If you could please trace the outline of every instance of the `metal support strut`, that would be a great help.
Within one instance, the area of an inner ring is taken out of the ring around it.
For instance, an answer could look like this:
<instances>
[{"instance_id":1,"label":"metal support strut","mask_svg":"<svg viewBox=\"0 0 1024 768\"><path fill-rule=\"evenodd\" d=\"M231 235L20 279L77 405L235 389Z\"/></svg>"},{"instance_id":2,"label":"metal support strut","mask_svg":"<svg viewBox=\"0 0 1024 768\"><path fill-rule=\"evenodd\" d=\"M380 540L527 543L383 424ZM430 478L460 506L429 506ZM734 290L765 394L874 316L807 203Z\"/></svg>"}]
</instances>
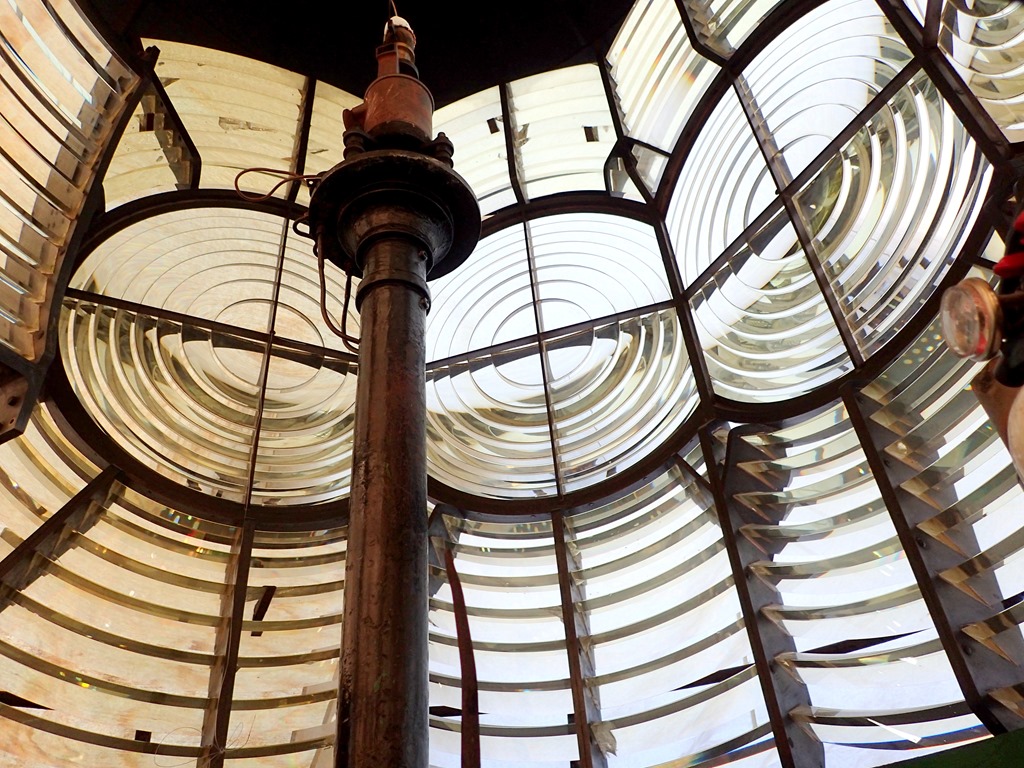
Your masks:
<instances>
[{"instance_id":1,"label":"metal support strut","mask_svg":"<svg viewBox=\"0 0 1024 768\"><path fill-rule=\"evenodd\" d=\"M311 196L309 223L319 253L360 280L355 303L361 314L352 489L348 543L336 761L338 768L426 768L428 761L428 558L425 423L425 325L429 304L428 280L454 269L467 258L479 238L480 214L470 187L451 168L452 145L443 134L431 140L433 99L415 74L415 35L397 16L388 23L384 45L378 49L378 77L368 88L363 105L344 113L346 159L322 178Z\"/></svg>"}]
</instances>

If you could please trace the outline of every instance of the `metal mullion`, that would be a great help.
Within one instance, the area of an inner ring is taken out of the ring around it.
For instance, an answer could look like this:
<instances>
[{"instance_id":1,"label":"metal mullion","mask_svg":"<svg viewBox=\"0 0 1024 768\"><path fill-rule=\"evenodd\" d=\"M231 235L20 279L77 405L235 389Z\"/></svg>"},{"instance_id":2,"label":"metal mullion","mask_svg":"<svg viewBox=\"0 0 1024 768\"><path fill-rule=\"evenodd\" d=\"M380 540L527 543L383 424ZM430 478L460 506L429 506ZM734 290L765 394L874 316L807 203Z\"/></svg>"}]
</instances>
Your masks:
<instances>
[{"instance_id":1,"label":"metal mullion","mask_svg":"<svg viewBox=\"0 0 1024 768\"><path fill-rule=\"evenodd\" d=\"M460 727L461 759L461 768L480 768L481 758L480 747L479 692L474 652L467 608L460 578L455 561L455 548L458 538L453 536L442 518L445 511L465 518L464 511L440 503L434 509L429 518L428 535L433 543L429 553L429 564L438 571L443 570L452 592L452 610L455 618L457 641L460 663L460 686L462 710ZM430 596L434 596L441 585L440 578L430 575Z\"/></svg>"},{"instance_id":2,"label":"metal mullion","mask_svg":"<svg viewBox=\"0 0 1024 768\"><path fill-rule=\"evenodd\" d=\"M742 231L737 238L724 249L721 255L713 260L684 291L684 295L687 300L692 300L702 286L710 280L718 271L731 262L736 255L745 245L777 216L783 212L784 205L781 199L777 198Z\"/></svg>"},{"instance_id":3,"label":"metal mullion","mask_svg":"<svg viewBox=\"0 0 1024 768\"><path fill-rule=\"evenodd\" d=\"M35 555L39 554L46 558L55 560L61 553L60 542L62 534L69 528L77 529L77 533L83 533L96 519L96 505L100 505L111 493L114 483L122 478L121 470L110 464L61 507L47 518L27 537L0 561L0 582L4 591L23 591L34 578L31 564Z\"/></svg>"},{"instance_id":4,"label":"metal mullion","mask_svg":"<svg viewBox=\"0 0 1024 768\"><path fill-rule=\"evenodd\" d=\"M925 14L925 18L923 38L923 44L929 48L935 48L938 44L938 39L941 20L941 15L943 0L928 0Z\"/></svg>"},{"instance_id":5,"label":"metal mullion","mask_svg":"<svg viewBox=\"0 0 1024 768\"><path fill-rule=\"evenodd\" d=\"M551 513L552 530L557 568L562 620L566 638L566 647L570 676L570 683L574 712L574 721L579 753L578 768L606 768L608 761L596 741L591 726L600 719L599 705L592 691L588 689L585 676L593 677L596 673L591 662L586 657L581 635L589 636L585 617L578 612L577 606L582 603L582 598L570 572L570 554L567 542L567 530L563 513L557 510Z\"/></svg>"},{"instance_id":6,"label":"metal mullion","mask_svg":"<svg viewBox=\"0 0 1024 768\"><path fill-rule=\"evenodd\" d=\"M646 305L637 308L603 316L547 331L542 331L536 336L529 336L505 342L501 342L448 357L429 362L426 369L446 367L470 362L476 358L497 355L531 345L538 337L546 342L556 341L564 337L581 333L606 325L612 324L673 308L675 304L671 299L657 303Z\"/></svg>"},{"instance_id":7,"label":"metal mullion","mask_svg":"<svg viewBox=\"0 0 1024 768\"><path fill-rule=\"evenodd\" d=\"M269 319L264 351L264 358L259 379L260 392L257 400L255 421L253 429L253 440L249 460L249 469L244 506L244 516L248 517L255 477L263 415L266 398L267 383L275 339L275 325L280 295L287 241L290 230L289 222L285 220L282 226L281 242L279 248L278 261Z\"/></svg>"},{"instance_id":8,"label":"metal mullion","mask_svg":"<svg viewBox=\"0 0 1024 768\"><path fill-rule=\"evenodd\" d=\"M892 477L892 461L881 454L874 432L884 428L871 425L863 407L872 407L864 395L849 384L841 388L843 400L899 539L953 672L966 702L976 717L995 735L1020 726L1021 720L1008 712L1001 717L975 679L975 672L986 665L991 668L996 655L992 654L988 660L978 658L961 628L965 621L962 615L954 622L939 591L947 593L956 588L939 583L928 564L925 552L929 547L928 539L917 531L903 508L897 484ZM962 593L958 598L976 611L984 606Z\"/></svg>"},{"instance_id":9,"label":"metal mullion","mask_svg":"<svg viewBox=\"0 0 1024 768\"><path fill-rule=\"evenodd\" d=\"M658 244L669 281L672 296L691 368L694 373L695 383L699 398L698 409L711 407L715 397L713 382L699 340L699 336L684 285L665 222L661 220L655 229Z\"/></svg>"},{"instance_id":10,"label":"metal mullion","mask_svg":"<svg viewBox=\"0 0 1024 768\"><path fill-rule=\"evenodd\" d=\"M210 691L210 702L204 715L202 755L199 761L199 768L223 768L230 721L246 600L256 528L256 524L250 515L264 405L274 340L274 332L289 226L286 219L283 223L277 270L259 383L260 392L257 403L242 519L231 555L229 580L222 601L222 619L217 628L216 660L211 670Z\"/></svg>"},{"instance_id":11,"label":"metal mullion","mask_svg":"<svg viewBox=\"0 0 1024 768\"><path fill-rule=\"evenodd\" d=\"M547 355L547 345L541 334L543 329L540 295L532 243L532 237L528 222L522 221L531 289L532 304L537 332L536 339L539 351L547 419L548 422L554 473L558 495L563 496L565 491L561 468L550 381L552 377Z\"/></svg>"},{"instance_id":12,"label":"metal mullion","mask_svg":"<svg viewBox=\"0 0 1024 768\"><path fill-rule=\"evenodd\" d=\"M735 432L731 434L724 464L719 473L709 425L700 430L699 435L707 466L715 508L732 570L734 583L757 672L782 768L819 768L824 762L822 745L789 716L790 705L811 704L805 685L790 676L775 663L775 653L769 650L768 639L774 635L776 651L796 650L792 639L766 617L760 610L767 601L763 595L755 602L752 588L767 591L747 569L749 557L744 557L738 534L739 520L734 520L735 512L725 485L729 478L737 475L738 467L736 454L739 434ZM783 704L784 699L788 704L785 712Z\"/></svg>"},{"instance_id":13,"label":"metal mullion","mask_svg":"<svg viewBox=\"0 0 1024 768\"><path fill-rule=\"evenodd\" d=\"M70 288L65 293L66 297L130 312L227 335L235 336L265 344L269 338L267 333L173 311L147 304L143 304L78 289ZM274 345L300 352L346 362L355 362L355 355L308 343L275 336Z\"/></svg>"},{"instance_id":14,"label":"metal mullion","mask_svg":"<svg viewBox=\"0 0 1024 768\"><path fill-rule=\"evenodd\" d=\"M306 162L316 88L317 80L307 75L303 88L301 102L300 122L295 153L295 161L293 167L293 172L298 175L304 174ZM300 188L304 182L300 178L291 183L287 198L288 202L295 202Z\"/></svg>"},{"instance_id":15,"label":"metal mullion","mask_svg":"<svg viewBox=\"0 0 1024 768\"><path fill-rule=\"evenodd\" d=\"M519 205L509 205L484 218L481 228L481 239L519 223L543 217L567 213L602 213L651 224L659 218L657 212L648 204L623 197L610 197L605 189L598 191L581 191L560 193L547 196Z\"/></svg>"},{"instance_id":16,"label":"metal mullion","mask_svg":"<svg viewBox=\"0 0 1024 768\"><path fill-rule=\"evenodd\" d=\"M32 382L33 378L41 376L41 369L45 369L45 366L35 363L23 357L13 349L3 344L0 344L0 365L3 365L15 371ZM30 391L32 390L32 386L30 382Z\"/></svg>"},{"instance_id":17,"label":"metal mullion","mask_svg":"<svg viewBox=\"0 0 1024 768\"><path fill-rule=\"evenodd\" d=\"M210 671L209 701L205 710L202 730L201 753L198 763L199 768L223 768L225 759L240 648L242 630L256 525L253 520L247 519L237 528L227 568L225 589L221 605L221 620L217 627L214 653L215 659Z\"/></svg>"},{"instance_id":18,"label":"metal mullion","mask_svg":"<svg viewBox=\"0 0 1024 768\"><path fill-rule=\"evenodd\" d=\"M465 517L463 510L444 504L437 504L428 518L428 564L429 568L428 587L429 598L433 600L446 582L452 589L451 607L456 623L456 641L458 648L460 664L459 684L462 704L462 721L460 729L462 768L479 768L479 712L475 660L465 601L453 556L449 566L449 556L454 549L458 537L453 537L444 520L444 513ZM457 579L459 588L454 587Z\"/></svg>"},{"instance_id":19,"label":"metal mullion","mask_svg":"<svg viewBox=\"0 0 1024 768\"><path fill-rule=\"evenodd\" d=\"M783 154L775 141L753 93L740 74L734 81L735 92L779 193L812 272L849 356L857 369L863 365L864 357L858 346L823 266L819 260L811 235L793 199L782 192L792 185L793 177Z\"/></svg>"},{"instance_id":20,"label":"metal mullion","mask_svg":"<svg viewBox=\"0 0 1024 768\"><path fill-rule=\"evenodd\" d=\"M508 170L511 186L518 204L523 205L526 201L522 183L522 168L521 157L515 141L515 124L512 112L510 85L502 82L499 87L500 104L501 108L503 129L505 141Z\"/></svg>"}]
</instances>

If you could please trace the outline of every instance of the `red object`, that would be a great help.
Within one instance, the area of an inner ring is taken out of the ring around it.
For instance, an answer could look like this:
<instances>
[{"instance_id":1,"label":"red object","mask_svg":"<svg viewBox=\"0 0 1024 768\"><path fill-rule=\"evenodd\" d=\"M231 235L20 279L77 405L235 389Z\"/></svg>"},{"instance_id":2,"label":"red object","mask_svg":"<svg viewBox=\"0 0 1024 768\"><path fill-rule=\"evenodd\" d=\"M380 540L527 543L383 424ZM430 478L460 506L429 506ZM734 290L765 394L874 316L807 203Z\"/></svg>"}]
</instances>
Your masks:
<instances>
[{"instance_id":1,"label":"red object","mask_svg":"<svg viewBox=\"0 0 1024 768\"><path fill-rule=\"evenodd\" d=\"M1024 251L1019 251L1007 254L995 265L994 270L997 276L1004 279L1024 276Z\"/></svg>"},{"instance_id":2,"label":"red object","mask_svg":"<svg viewBox=\"0 0 1024 768\"><path fill-rule=\"evenodd\" d=\"M1007 246L1005 256L994 266L994 271L1001 279L1024 277L1024 242L1021 241L1024 234L1024 209L1022 209L1015 218L1013 225L1013 231Z\"/></svg>"}]
</instances>

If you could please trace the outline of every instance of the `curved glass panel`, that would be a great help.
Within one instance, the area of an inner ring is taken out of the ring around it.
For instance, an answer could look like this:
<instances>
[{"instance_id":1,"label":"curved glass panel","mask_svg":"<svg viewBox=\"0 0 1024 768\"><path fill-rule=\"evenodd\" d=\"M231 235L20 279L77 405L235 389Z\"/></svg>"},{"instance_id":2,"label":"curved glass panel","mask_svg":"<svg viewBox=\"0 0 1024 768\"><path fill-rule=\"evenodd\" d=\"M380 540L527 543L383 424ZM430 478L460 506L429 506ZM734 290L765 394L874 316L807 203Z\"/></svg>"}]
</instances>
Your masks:
<instances>
[{"instance_id":1,"label":"curved glass panel","mask_svg":"<svg viewBox=\"0 0 1024 768\"><path fill-rule=\"evenodd\" d=\"M263 343L88 302L67 301L61 324L62 354L72 385L93 419L107 432L160 473L192 488L242 502L247 496L249 458L252 450L261 386Z\"/></svg>"},{"instance_id":2,"label":"curved glass panel","mask_svg":"<svg viewBox=\"0 0 1024 768\"><path fill-rule=\"evenodd\" d=\"M511 83L509 87L513 140L520 168L524 194L531 199L554 193L575 190L601 190L605 189L604 166L616 138L608 101L598 66L587 64L554 71Z\"/></svg>"},{"instance_id":3,"label":"curved glass panel","mask_svg":"<svg viewBox=\"0 0 1024 768\"><path fill-rule=\"evenodd\" d=\"M507 155L505 130L499 88L495 87L462 99L437 110L433 117L435 131L445 133L456 147L454 158L455 169L470 185L476 195L483 216L517 202L509 174L509 159Z\"/></svg>"},{"instance_id":4,"label":"curved glass panel","mask_svg":"<svg viewBox=\"0 0 1024 768\"><path fill-rule=\"evenodd\" d=\"M664 443L697 406L697 394L693 374L674 309L615 322L598 324L591 330L552 337L544 346L561 480L566 491L580 488L614 476L637 463Z\"/></svg>"},{"instance_id":5,"label":"curved glass panel","mask_svg":"<svg viewBox=\"0 0 1024 768\"><path fill-rule=\"evenodd\" d=\"M427 461L429 474L444 483L486 497L531 497L557 494L557 487L550 426L545 398L544 374L540 348L535 342L488 352L473 353L447 363L427 364Z\"/></svg>"},{"instance_id":6,"label":"curved glass panel","mask_svg":"<svg viewBox=\"0 0 1024 768\"><path fill-rule=\"evenodd\" d=\"M668 0L636 3L619 32L609 51L610 76L614 80L626 134L659 149L670 151L701 97L718 71L718 67L698 55L690 45L676 5ZM645 169L641 162L641 173L652 190L657 188L660 174Z\"/></svg>"},{"instance_id":7,"label":"curved glass panel","mask_svg":"<svg viewBox=\"0 0 1024 768\"><path fill-rule=\"evenodd\" d=\"M11 1L0 4L0 174L4 180L0 201L0 344L24 359L36 360L43 354L55 278L77 217L82 211L104 146L137 79L70 2Z\"/></svg>"},{"instance_id":8,"label":"curved glass panel","mask_svg":"<svg viewBox=\"0 0 1024 768\"><path fill-rule=\"evenodd\" d=\"M766 209L776 196L776 188L738 97L731 89L722 98L709 117L687 157L687 161L675 186L666 217L666 222L684 282L689 285Z\"/></svg>"},{"instance_id":9,"label":"curved glass panel","mask_svg":"<svg viewBox=\"0 0 1024 768\"><path fill-rule=\"evenodd\" d=\"M168 213L134 224L115 234L96 249L74 275L71 287L114 299L265 333L269 330L274 288L285 224L279 217L257 212L219 207Z\"/></svg>"},{"instance_id":10,"label":"curved glass panel","mask_svg":"<svg viewBox=\"0 0 1024 768\"><path fill-rule=\"evenodd\" d=\"M515 225L482 239L471 256L457 272L431 282L431 310L427 317L426 338L427 361L437 361L520 339L535 338L538 331L536 314L533 304L532 278L527 253L524 227Z\"/></svg>"},{"instance_id":11,"label":"curved glass panel","mask_svg":"<svg viewBox=\"0 0 1024 768\"><path fill-rule=\"evenodd\" d=\"M1024 140L1024 122L1021 115L1024 98L1024 7L1014 0L998 0L975 4L964 0L946 0L942 6L939 40L940 47L988 114L993 119L1010 141Z\"/></svg>"},{"instance_id":12,"label":"curved glass panel","mask_svg":"<svg viewBox=\"0 0 1024 768\"><path fill-rule=\"evenodd\" d=\"M620 217L598 214L568 214L532 220L526 227L534 266L541 330L549 331L667 301L671 298L663 259L653 230L647 225Z\"/></svg>"},{"instance_id":13,"label":"curved glass panel","mask_svg":"<svg viewBox=\"0 0 1024 768\"><path fill-rule=\"evenodd\" d=\"M998 135L971 135L991 116L1011 139L1022 118L1015 91L1018 8L998 2L889 5L860 0L784 4L773 0L639 0L622 27L586 44L571 67L496 85L438 110L433 124L455 141L455 166L503 228L487 236L462 268L433 283L427 334L427 455L433 496L429 538L430 765L460 768L475 728L463 697L477 695L482 767L593 765L597 768L774 768L795 762L842 768L878 766L988 736L966 700L1000 718L1024 717L1024 534L1021 485L971 386L977 367L951 358L923 312L940 284L998 258L1003 243L987 231L1011 209L1003 198L1015 150ZM9 0L0 11L0 253L0 362L16 368L41 347L47 295L62 301L60 357L80 403L69 402L59 377L23 435L0 444L0 715L6 753L28 766L201 766L215 749L237 768L334 765L345 567L359 556L343 525L351 479L356 357L329 326L364 334L340 270L326 264L324 319L316 254L281 215L211 204L245 167L321 173L342 159L342 112L359 98L297 73L183 43L161 43L160 86L133 77L67 0ZM189 208L123 220L86 201L95 169L110 161L103 187L108 208L161 191ZM52 287L82 210L113 233L82 260L65 296ZM890 26L926 20L943 24L916 62ZM930 82L946 54L969 89ZM203 160L200 195L190 190L197 161L172 113L180 115ZM308 204L309 186L294 182L275 193ZM99 429L71 432L83 404ZM265 193L276 179L254 174L244 188ZM46 359L26 369L40 387Z\"/></svg>"},{"instance_id":14,"label":"curved glass panel","mask_svg":"<svg viewBox=\"0 0 1024 768\"><path fill-rule=\"evenodd\" d=\"M867 356L877 351L913 317L951 266L980 211L991 177L989 164L934 85L920 73L877 113L796 197L796 203L813 239L814 254L823 266L861 349Z\"/></svg>"},{"instance_id":15,"label":"curved glass panel","mask_svg":"<svg viewBox=\"0 0 1024 768\"><path fill-rule=\"evenodd\" d=\"M852 369L852 364L791 223L784 213L777 214L762 230L751 233L728 258L715 261L718 266L693 286L692 306L695 324L716 393L731 399L754 402L799 396Z\"/></svg>"},{"instance_id":16,"label":"curved glass panel","mask_svg":"<svg viewBox=\"0 0 1024 768\"><path fill-rule=\"evenodd\" d=\"M144 44L157 46L161 53L154 69L202 158L201 187L232 189L237 173L248 168L265 167L287 171L295 171L304 77L282 69L234 55L176 42L147 40ZM253 193L266 194L279 178L252 172L241 179L239 188ZM273 194L280 197L287 195L289 186L285 184Z\"/></svg>"},{"instance_id":17,"label":"curved glass panel","mask_svg":"<svg viewBox=\"0 0 1024 768\"><path fill-rule=\"evenodd\" d=\"M751 65L745 76L763 115L766 126L780 150L790 174L796 176L828 145L911 59L910 52L876 4L868 0L844 0L825 4L803 17L779 36Z\"/></svg>"}]
</instances>

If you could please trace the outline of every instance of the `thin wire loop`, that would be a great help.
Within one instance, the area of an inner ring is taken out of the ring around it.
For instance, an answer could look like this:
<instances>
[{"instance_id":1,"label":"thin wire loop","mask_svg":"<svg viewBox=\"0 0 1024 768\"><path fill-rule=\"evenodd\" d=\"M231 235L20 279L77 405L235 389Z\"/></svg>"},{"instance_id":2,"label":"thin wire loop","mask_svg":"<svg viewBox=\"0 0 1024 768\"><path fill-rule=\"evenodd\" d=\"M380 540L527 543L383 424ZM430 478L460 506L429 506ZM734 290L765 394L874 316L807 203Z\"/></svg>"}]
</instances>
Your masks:
<instances>
[{"instance_id":1,"label":"thin wire loop","mask_svg":"<svg viewBox=\"0 0 1024 768\"><path fill-rule=\"evenodd\" d=\"M325 323L332 332L341 338L345 346L354 353L358 354L358 347L359 339L351 336L347 333L347 325L348 309L351 296L352 274L347 272L343 304L342 325L339 329L327 312L326 299L326 287L325 260L322 253L317 248L317 254L320 284L320 305L322 317Z\"/></svg>"},{"instance_id":2,"label":"thin wire loop","mask_svg":"<svg viewBox=\"0 0 1024 768\"><path fill-rule=\"evenodd\" d=\"M263 202L272 198L275 192L285 184L296 181L304 181L319 178L316 174L299 174L284 170L261 167L243 169L237 174L234 180L234 189L240 197L248 202ZM256 172L281 178L266 194L254 194L240 190L239 183L243 175Z\"/></svg>"}]
</instances>

